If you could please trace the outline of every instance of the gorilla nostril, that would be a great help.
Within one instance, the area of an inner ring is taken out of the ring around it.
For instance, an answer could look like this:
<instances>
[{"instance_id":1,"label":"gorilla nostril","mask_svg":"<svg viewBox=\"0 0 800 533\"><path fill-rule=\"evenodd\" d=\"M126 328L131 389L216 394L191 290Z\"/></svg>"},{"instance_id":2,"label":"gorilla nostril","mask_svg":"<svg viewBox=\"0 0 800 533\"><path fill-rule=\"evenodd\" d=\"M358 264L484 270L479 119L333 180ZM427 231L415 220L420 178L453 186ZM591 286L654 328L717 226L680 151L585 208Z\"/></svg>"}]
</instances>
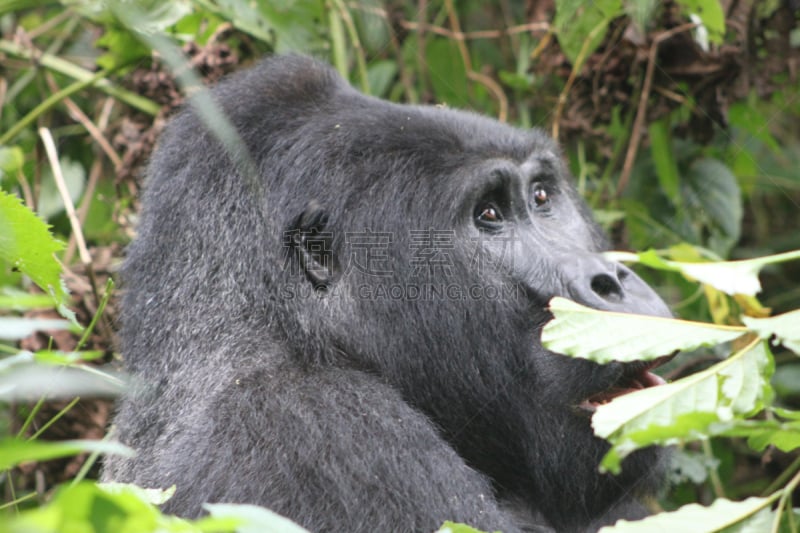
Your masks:
<instances>
[{"instance_id":1,"label":"gorilla nostril","mask_svg":"<svg viewBox=\"0 0 800 533\"><path fill-rule=\"evenodd\" d=\"M613 277L607 274L598 274L593 277L591 281L591 288L595 293L605 299L614 299L619 300L623 297L622 289L619 282Z\"/></svg>"}]
</instances>

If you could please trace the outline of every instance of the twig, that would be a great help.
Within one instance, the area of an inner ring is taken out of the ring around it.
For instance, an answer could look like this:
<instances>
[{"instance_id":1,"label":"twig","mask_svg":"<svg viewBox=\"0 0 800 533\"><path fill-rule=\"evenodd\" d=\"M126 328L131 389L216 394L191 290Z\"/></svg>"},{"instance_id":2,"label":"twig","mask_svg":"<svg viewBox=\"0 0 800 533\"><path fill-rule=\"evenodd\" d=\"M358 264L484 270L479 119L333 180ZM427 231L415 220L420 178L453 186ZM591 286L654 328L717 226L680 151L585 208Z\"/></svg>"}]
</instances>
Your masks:
<instances>
[{"instance_id":1,"label":"twig","mask_svg":"<svg viewBox=\"0 0 800 533\"><path fill-rule=\"evenodd\" d=\"M615 195L619 197L627 186L638 149L646 115L647 103L650 94L656 61L656 56L660 43L679 33L695 28L698 24L692 23L687 23L663 32L655 37L648 53L648 63L630 141Z\"/></svg>"},{"instance_id":2,"label":"twig","mask_svg":"<svg viewBox=\"0 0 800 533\"><path fill-rule=\"evenodd\" d=\"M48 159L52 168L53 176L65 207L77 244L82 263L87 266L91 264L91 257L86 246L81 227L75 211L74 206L65 183L59 161L54 141L51 133L49 129L43 127L39 129L39 133L44 145Z\"/></svg>"},{"instance_id":3,"label":"twig","mask_svg":"<svg viewBox=\"0 0 800 533\"><path fill-rule=\"evenodd\" d=\"M82 200L77 210L78 219L81 227L85 221L88 211L93 199L95 190L103 169L102 159L98 157L94 161L91 167L86 187L84 191ZM70 237L64 256L63 262L68 265L72 262L73 254L74 256L77 240L74 232Z\"/></svg>"},{"instance_id":4,"label":"twig","mask_svg":"<svg viewBox=\"0 0 800 533\"><path fill-rule=\"evenodd\" d=\"M7 53L14 56L33 61L49 69L72 78L81 82L91 81L100 90L124 102L128 105L153 116L157 115L160 110L160 105L144 97L113 85L106 79L65 60L51 54L26 49L16 43L0 38L0 51Z\"/></svg>"},{"instance_id":5,"label":"twig","mask_svg":"<svg viewBox=\"0 0 800 533\"><path fill-rule=\"evenodd\" d=\"M109 142L98 128L71 98L68 97L63 100L68 110L78 122L80 122L114 165L115 170L119 170L122 165L122 161ZM46 77L48 85L54 93L60 90L51 74L48 73Z\"/></svg>"},{"instance_id":6,"label":"twig","mask_svg":"<svg viewBox=\"0 0 800 533\"><path fill-rule=\"evenodd\" d=\"M364 93L370 94L369 80L367 74L367 69L365 55L355 24L349 11L341 0L333 0L333 3L340 13L343 22L347 30L348 35L353 46L360 78L361 82L361 88Z\"/></svg>"},{"instance_id":7,"label":"twig","mask_svg":"<svg viewBox=\"0 0 800 533\"><path fill-rule=\"evenodd\" d=\"M552 129L552 137L558 141L559 136L560 122L569 92L583 66L589 52L589 48L596 37L608 24L607 20L603 20L592 29L584 41L565 85L558 98Z\"/></svg>"},{"instance_id":8,"label":"twig","mask_svg":"<svg viewBox=\"0 0 800 533\"><path fill-rule=\"evenodd\" d=\"M494 94L498 101L499 106L498 117L499 121L504 122L507 120L508 110L508 100L503 90L494 80L487 76L473 70L470 57L469 52L463 39L455 39L469 79L482 84ZM450 23L455 33L462 35L459 21L454 7L453 0L445 0L445 3Z\"/></svg>"},{"instance_id":9,"label":"twig","mask_svg":"<svg viewBox=\"0 0 800 533\"><path fill-rule=\"evenodd\" d=\"M480 39L497 39L516 34L522 33L545 32L549 31L550 25L545 22L540 22L532 23L510 27L504 30L480 30L469 32L463 32L459 30L453 30L429 24L402 20L399 24L405 29L412 31L425 31L459 41L475 40Z\"/></svg>"},{"instance_id":10,"label":"twig","mask_svg":"<svg viewBox=\"0 0 800 533\"><path fill-rule=\"evenodd\" d=\"M92 85L107 75L107 71L101 71L86 80L76 82L57 92L49 97L16 123L4 134L0 136L0 145L5 145L32 123L41 115L49 110L64 99L85 88Z\"/></svg>"}]
</instances>

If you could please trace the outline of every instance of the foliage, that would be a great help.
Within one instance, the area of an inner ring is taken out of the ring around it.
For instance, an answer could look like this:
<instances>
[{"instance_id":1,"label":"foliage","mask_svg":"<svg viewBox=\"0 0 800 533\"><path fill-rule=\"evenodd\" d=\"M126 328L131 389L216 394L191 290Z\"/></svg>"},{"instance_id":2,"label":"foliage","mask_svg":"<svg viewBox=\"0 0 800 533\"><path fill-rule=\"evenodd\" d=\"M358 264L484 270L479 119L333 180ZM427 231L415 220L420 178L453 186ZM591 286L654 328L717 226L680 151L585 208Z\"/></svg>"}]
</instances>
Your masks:
<instances>
[{"instance_id":1,"label":"foliage","mask_svg":"<svg viewBox=\"0 0 800 533\"><path fill-rule=\"evenodd\" d=\"M556 320L543 333L555 350L601 361L659 357L680 348L686 352L664 367L672 383L616 398L593 415L594 430L613 444L603 466L615 471L625 454L651 443L676 443L674 486L660 503L669 511L640 522L616 524L612 531L680 530L713 531L736 525L744 530L797 531L792 499L800 470L800 373L798 325L800 233L800 144L798 82L790 66L800 56L797 16L782 2L726 3L719 0L482 2L478 0L421 2L316 0L253 2L245 0L15 0L0 7L0 54L0 276L0 364L0 468L5 470L7 508L20 511L19 517L0 521L0 531L194 531L297 530L265 510L246 506L209 506L211 518L192 522L162 515L154 505L170 495L88 483L99 453L128 453L107 441L88 442L76 396L114 396L125 384L114 371L112 283L105 282L135 229L141 171L166 116L179 106L187 93L266 53L296 51L326 57L347 79L369 94L397 101L466 107L524 127L545 126L561 141L579 187L618 246L647 252L613 252L608 258L633 263L665 295L683 320L622 316L583 309L563 300L551 303ZM77 474L44 459L82 452ZM205 118L224 130L226 121L209 105ZM30 471L49 481L43 494L36 491ZM53 136L56 154L46 154L38 140ZM447 523L443 530L469 531L468 526Z\"/></svg>"}]
</instances>

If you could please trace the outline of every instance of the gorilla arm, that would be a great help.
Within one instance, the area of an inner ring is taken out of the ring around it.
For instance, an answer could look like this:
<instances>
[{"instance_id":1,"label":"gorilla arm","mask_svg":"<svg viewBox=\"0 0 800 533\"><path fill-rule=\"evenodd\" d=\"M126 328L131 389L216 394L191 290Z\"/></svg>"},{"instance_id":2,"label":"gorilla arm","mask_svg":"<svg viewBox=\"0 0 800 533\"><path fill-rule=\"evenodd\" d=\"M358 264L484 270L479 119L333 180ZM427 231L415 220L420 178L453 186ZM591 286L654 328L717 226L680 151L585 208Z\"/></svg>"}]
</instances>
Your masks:
<instances>
[{"instance_id":1,"label":"gorilla arm","mask_svg":"<svg viewBox=\"0 0 800 533\"><path fill-rule=\"evenodd\" d=\"M512 533L521 529L510 512L501 509L486 478L468 465L440 436L429 419L405 403L395 391L372 376L356 370L328 368L303 373L287 365L268 367L226 370L218 390L204 399L205 409L195 411L204 422L193 430L177 432L178 438L160 452L178 489L163 510L186 516L199 515L203 502L246 502L264 505L283 515L302 518L300 524L312 531L434 531L446 520L463 522L485 530ZM551 531L544 527L532 531Z\"/></svg>"}]
</instances>

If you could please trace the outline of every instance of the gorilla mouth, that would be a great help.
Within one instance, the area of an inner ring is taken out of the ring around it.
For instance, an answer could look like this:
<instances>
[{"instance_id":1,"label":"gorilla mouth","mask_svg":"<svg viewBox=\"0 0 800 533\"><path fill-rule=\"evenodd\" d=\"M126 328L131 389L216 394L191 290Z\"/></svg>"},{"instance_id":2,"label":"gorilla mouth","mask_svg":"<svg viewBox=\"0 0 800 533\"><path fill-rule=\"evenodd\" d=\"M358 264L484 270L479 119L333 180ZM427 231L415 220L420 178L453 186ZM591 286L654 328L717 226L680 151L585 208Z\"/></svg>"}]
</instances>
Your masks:
<instances>
[{"instance_id":1,"label":"gorilla mouth","mask_svg":"<svg viewBox=\"0 0 800 533\"><path fill-rule=\"evenodd\" d=\"M582 409L591 412L595 411L598 405L606 404L617 397L639 390L666 384L664 379L651 371L672 359L677 354L670 354L646 363L639 363L628 366L622 376L609 387L590 396L578 405Z\"/></svg>"}]
</instances>

